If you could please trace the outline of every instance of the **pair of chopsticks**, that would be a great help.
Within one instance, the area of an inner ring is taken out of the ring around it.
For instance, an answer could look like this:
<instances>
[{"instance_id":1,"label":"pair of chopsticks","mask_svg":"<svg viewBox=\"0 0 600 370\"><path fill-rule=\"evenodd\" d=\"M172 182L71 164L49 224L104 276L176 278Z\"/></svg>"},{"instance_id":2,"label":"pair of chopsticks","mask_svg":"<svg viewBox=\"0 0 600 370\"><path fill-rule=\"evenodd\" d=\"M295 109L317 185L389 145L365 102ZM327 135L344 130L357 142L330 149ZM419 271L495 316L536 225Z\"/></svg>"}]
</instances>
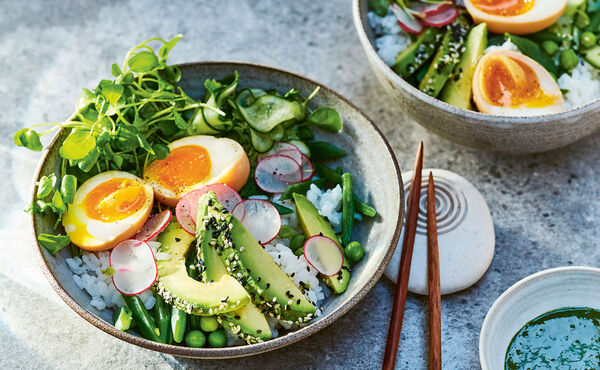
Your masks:
<instances>
[{"instance_id":1,"label":"pair of chopsticks","mask_svg":"<svg viewBox=\"0 0 600 370\"><path fill-rule=\"evenodd\" d=\"M423 152L423 142L419 146L415 163L413 179L410 186L405 229L398 279L394 299L383 364L382 369L389 370L394 369L403 319L407 294L412 256L415 238L421 189ZM439 275L439 261L437 235L437 224L435 208L435 187L431 171L429 177L427 196L427 229L428 251L428 279L430 336L429 347L429 369L441 370L441 300Z\"/></svg>"}]
</instances>

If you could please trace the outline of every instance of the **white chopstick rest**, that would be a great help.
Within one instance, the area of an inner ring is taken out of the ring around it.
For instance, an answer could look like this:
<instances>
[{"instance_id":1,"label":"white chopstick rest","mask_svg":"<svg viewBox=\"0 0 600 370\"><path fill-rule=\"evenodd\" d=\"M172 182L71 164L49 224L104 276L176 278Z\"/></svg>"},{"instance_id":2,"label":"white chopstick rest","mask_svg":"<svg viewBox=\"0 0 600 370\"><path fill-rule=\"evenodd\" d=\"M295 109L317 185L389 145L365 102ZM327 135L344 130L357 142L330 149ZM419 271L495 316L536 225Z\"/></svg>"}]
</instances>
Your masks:
<instances>
[{"instance_id":1,"label":"white chopstick rest","mask_svg":"<svg viewBox=\"0 0 600 370\"><path fill-rule=\"evenodd\" d=\"M424 295L428 294L427 267L427 176L432 170L436 186L436 211L437 215L441 294L449 294L468 288L479 280L487 270L493 258L495 246L494 226L487 204L478 190L464 178L452 172L440 169L422 169L423 177L418 220L408 290L413 293ZM398 278L398 269L402 246L400 242L385 272L386 277L395 283ZM412 170L402 174L406 194L413 176ZM402 234L399 240L403 240Z\"/></svg>"}]
</instances>

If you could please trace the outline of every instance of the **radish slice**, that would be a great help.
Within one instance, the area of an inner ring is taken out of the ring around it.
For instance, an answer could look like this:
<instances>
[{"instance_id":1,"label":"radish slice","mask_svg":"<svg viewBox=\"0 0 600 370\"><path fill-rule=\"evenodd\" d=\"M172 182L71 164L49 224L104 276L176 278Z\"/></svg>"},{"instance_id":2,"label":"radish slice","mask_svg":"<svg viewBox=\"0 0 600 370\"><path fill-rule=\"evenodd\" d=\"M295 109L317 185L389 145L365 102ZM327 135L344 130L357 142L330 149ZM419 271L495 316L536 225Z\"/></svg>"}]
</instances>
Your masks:
<instances>
[{"instance_id":1,"label":"radish slice","mask_svg":"<svg viewBox=\"0 0 600 370\"><path fill-rule=\"evenodd\" d=\"M243 201L236 206L232 213L244 226L257 241L262 245L267 244L277 236L281 227L281 218L276 208L270 203L264 200L254 199L249 199Z\"/></svg>"},{"instance_id":2,"label":"radish slice","mask_svg":"<svg viewBox=\"0 0 600 370\"><path fill-rule=\"evenodd\" d=\"M457 8L453 7L450 7L442 12L434 15L428 16L422 21L425 25L433 27L441 27L451 23L458 17L459 12Z\"/></svg>"},{"instance_id":3,"label":"radish slice","mask_svg":"<svg viewBox=\"0 0 600 370\"><path fill-rule=\"evenodd\" d=\"M276 153L278 155L285 155L290 157L295 160L298 164L302 165L302 158L303 154L296 148L292 149L288 149L282 150Z\"/></svg>"},{"instance_id":4,"label":"radish slice","mask_svg":"<svg viewBox=\"0 0 600 370\"><path fill-rule=\"evenodd\" d=\"M304 242L303 251L304 255L308 263L324 276L332 276L336 274L341 270L343 263L343 252L336 242L329 238L324 236L320 236L316 235L311 237Z\"/></svg>"},{"instance_id":5,"label":"radish slice","mask_svg":"<svg viewBox=\"0 0 600 370\"><path fill-rule=\"evenodd\" d=\"M392 6L392 10L397 17L397 21L400 26L405 32L414 34L418 34L422 33L423 29L423 25L415 18L408 15L404 10L394 3Z\"/></svg>"},{"instance_id":6,"label":"radish slice","mask_svg":"<svg viewBox=\"0 0 600 370\"><path fill-rule=\"evenodd\" d=\"M276 154L263 158L258 164L255 170L255 182L262 190L271 193L281 193L291 184L302 182L302 170L300 164L293 159L291 156Z\"/></svg>"},{"instance_id":7,"label":"radish slice","mask_svg":"<svg viewBox=\"0 0 600 370\"><path fill-rule=\"evenodd\" d=\"M204 186L200 189L192 191L184 197L188 197L189 213L193 223L196 224L196 220L198 209L198 202L201 196L210 191L215 192L218 200L221 205L230 212L232 212L236 205L242 201L241 196L232 188L225 184L217 183Z\"/></svg>"},{"instance_id":8,"label":"radish slice","mask_svg":"<svg viewBox=\"0 0 600 370\"><path fill-rule=\"evenodd\" d=\"M451 7L452 3L448 1L443 3L433 4L419 4L414 10L418 12L418 16L424 18L435 15L441 13Z\"/></svg>"},{"instance_id":9,"label":"radish slice","mask_svg":"<svg viewBox=\"0 0 600 370\"><path fill-rule=\"evenodd\" d=\"M258 159L261 160L266 157L271 155L280 154L280 152L285 151L298 151L299 153L299 149L294 145L290 143L286 142L276 142L270 150L265 153L261 155L259 155ZM293 159L296 154L295 155L291 155Z\"/></svg>"},{"instance_id":10,"label":"radish slice","mask_svg":"<svg viewBox=\"0 0 600 370\"><path fill-rule=\"evenodd\" d=\"M308 157L306 155L302 154L302 180L303 182L312 179L313 175L314 175L315 169L312 163Z\"/></svg>"},{"instance_id":11,"label":"radish slice","mask_svg":"<svg viewBox=\"0 0 600 370\"><path fill-rule=\"evenodd\" d=\"M150 217L143 226L139 232L135 235L134 239L139 240L146 242L156 237L159 233L163 231L169 223L172 217L172 214L170 210L163 210L163 211Z\"/></svg>"},{"instance_id":12,"label":"radish slice","mask_svg":"<svg viewBox=\"0 0 600 370\"><path fill-rule=\"evenodd\" d=\"M186 195L179 200L176 206L175 214L178 222L183 229L191 235L195 235L195 231L196 227L194 221L190 215L190 201L189 203L190 198Z\"/></svg>"},{"instance_id":13,"label":"radish slice","mask_svg":"<svg viewBox=\"0 0 600 370\"><path fill-rule=\"evenodd\" d=\"M110 265L114 270L112 277L113 283L117 290L123 294L128 295L137 295L147 290L153 285L157 278L158 269L154 255L149 245L143 241L130 239L122 242L112 249L109 259Z\"/></svg>"}]
</instances>

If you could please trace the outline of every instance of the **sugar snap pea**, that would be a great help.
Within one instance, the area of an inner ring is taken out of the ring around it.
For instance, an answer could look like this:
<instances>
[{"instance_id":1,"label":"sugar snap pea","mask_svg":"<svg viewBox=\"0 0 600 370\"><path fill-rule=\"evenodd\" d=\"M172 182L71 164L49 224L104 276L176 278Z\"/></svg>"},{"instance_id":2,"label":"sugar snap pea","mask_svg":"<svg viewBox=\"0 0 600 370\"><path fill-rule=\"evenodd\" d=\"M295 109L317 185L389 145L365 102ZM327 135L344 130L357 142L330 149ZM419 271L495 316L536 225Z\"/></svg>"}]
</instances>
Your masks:
<instances>
[{"instance_id":1,"label":"sugar snap pea","mask_svg":"<svg viewBox=\"0 0 600 370\"><path fill-rule=\"evenodd\" d=\"M185 312L180 310L175 307L172 307L171 316L171 328L173 335L173 340L180 344L184 337L186 327L187 315Z\"/></svg>"},{"instance_id":2,"label":"sugar snap pea","mask_svg":"<svg viewBox=\"0 0 600 370\"><path fill-rule=\"evenodd\" d=\"M298 235L298 234L294 228L288 225L282 225L278 235L278 238L284 238L282 239L291 238L295 236Z\"/></svg>"},{"instance_id":3,"label":"sugar snap pea","mask_svg":"<svg viewBox=\"0 0 600 370\"><path fill-rule=\"evenodd\" d=\"M268 201L269 203L275 207L280 215L284 215L293 213L293 210L282 205L269 200Z\"/></svg>"},{"instance_id":4,"label":"sugar snap pea","mask_svg":"<svg viewBox=\"0 0 600 370\"><path fill-rule=\"evenodd\" d=\"M321 189L327 181L327 179L317 179L310 181L306 181L288 186L281 195L280 199L283 200L291 199L292 194L296 193L300 194L305 195L310 188L310 184L314 184Z\"/></svg>"},{"instance_id":5,"label":"sugar snap pea","mask_svg":"<svg viewBox=\"0 0 600 370\"><path fill-rule=\"evenodd\" d=\"M346 151L336 146L326 142L316 141L307 143L311 153L311 159L316 160L325 160L334 159L342 157L346 155Z\"/></svg>"},{"instance_id":6,"label":"sugar snap pea","mask_svg":"<svg viewBox=\"0 0 600 370\"><path fill-rule=\"evenodd\" d=\"M122 294L122 296L129 309L131 310L133 318L139 330L141 335L145 338L156 342L160 342L160 339L156 332L156 328L153 322L152 318L141 300L137 295L133 296L129 296Z\"/></svg>"},{"instance_id":7,"label":"sugar snap pea","mask_svg":"<svg viewBox=\"0 0 600 370\"><path fill-rule=\"evenodd\" d=\"M343 244L346 245L350 240L354 218L353 186L352 179L352 175L349 173L343 173L342 176L342 226L341 239Z\"/></svg>"},{"instance_id":8,"label":"sugar snap pea","mask_svg":"<svg viewBox=\"0 0 600 370\"><path fill-rule=\"evenodd\" d=\"M159 330L159 336L161 343L167 343L169 335L170 325L169 326L170 321L169 312L167 309L167 305L159 294L155 294L155 298L156 300L154 310L155 318L155 322Z\"/></svg>"},{"instance_id":9,"label":"sugar snap pea","mask_svg":"<svg viewBox=\"0 0 600 370\"><path fill-rule=\"evenodd\" d=\"M304 235L302 234L300 234L293 237L290 242L290 249L294 251L295 253L298 249L301 250L306 239Z\"/></svg>"},{"instance_id":10,"label":"sugar snap pea","mask_svg":"<svg viewBox=\"0 0 600 370\"><path fill-rule=\"evenodd\" d=\"M126 306L122 306L120 309L115 311L113 315L113 324L118 330L122 331L126 331L130 328L132 320L132 314L130 310Z\"/></svg>"}]
</instances>

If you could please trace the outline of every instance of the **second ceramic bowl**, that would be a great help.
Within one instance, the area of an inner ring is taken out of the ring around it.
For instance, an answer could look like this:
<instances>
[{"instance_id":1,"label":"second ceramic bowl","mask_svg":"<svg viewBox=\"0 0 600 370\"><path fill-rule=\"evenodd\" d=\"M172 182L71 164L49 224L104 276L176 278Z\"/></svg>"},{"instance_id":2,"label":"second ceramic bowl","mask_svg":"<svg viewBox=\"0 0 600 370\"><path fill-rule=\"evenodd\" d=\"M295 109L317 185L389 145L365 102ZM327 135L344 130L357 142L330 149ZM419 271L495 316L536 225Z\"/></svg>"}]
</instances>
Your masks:
<instances>
[{"instance_id":1,"label":"second ceramic bowl","mask_svg":"<svg viewBox=\"0 0 600 370\"><path fill-rule=\"evenodd\" d=\"M489 310L482 326L479 343L479 354L482 370L500 370L504 369L505 356L509 345L515 334L528 322L540 315L553 310L565 307L587 307L600 310L600 268L572 266L555 268L539 272L523 279L512 286L499 297Z\"/></svg>"},{"instance_id":2,"label":"second ceramic bowl","mask_svg":"<svg viewBox=\"0 0 600 370\"><path fill-rule=\"evenodd\" d=\"M486 150L516 154L541 152L565 146L589 135L600 128L600 100L560 113L530 117L510 117L489 115L457 108L421 92L396 74L379 56L374 47L375 36L368 22L367 16L369 0L353 0L353 14L354 22L360 41L373 70L385 89L392 95L407 114L418 123L439 135L463 145Z\"/></svg>"}]
</instances>

